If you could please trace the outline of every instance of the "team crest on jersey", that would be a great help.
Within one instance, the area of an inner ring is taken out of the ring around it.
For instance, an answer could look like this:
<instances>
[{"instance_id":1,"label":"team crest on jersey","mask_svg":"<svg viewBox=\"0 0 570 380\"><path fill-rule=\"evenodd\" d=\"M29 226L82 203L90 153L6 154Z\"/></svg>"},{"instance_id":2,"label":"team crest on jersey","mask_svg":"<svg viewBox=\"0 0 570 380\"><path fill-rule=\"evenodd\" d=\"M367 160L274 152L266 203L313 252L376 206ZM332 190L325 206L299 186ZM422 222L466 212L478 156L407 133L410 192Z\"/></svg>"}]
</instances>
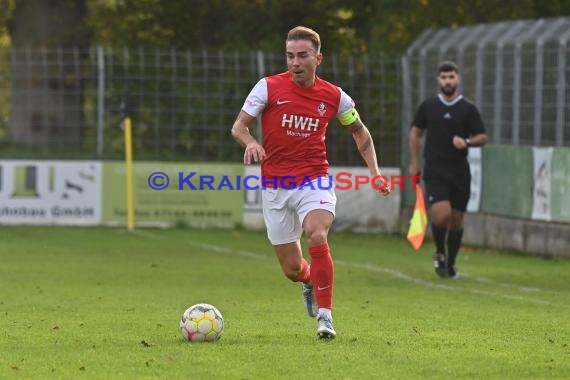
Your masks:
<instances>
[{"instance_id":1,"label":"team crest on jersey","mask_svg":"<svg viewBox=\"0 0 570 380\"><path fill-rule=\"evenodd\" d=\"M324 116L324 115L326 112L326 106L324 102L321 102L317 108L318 112L319 112L320 116Z\"/></svg>"}]
</instances>

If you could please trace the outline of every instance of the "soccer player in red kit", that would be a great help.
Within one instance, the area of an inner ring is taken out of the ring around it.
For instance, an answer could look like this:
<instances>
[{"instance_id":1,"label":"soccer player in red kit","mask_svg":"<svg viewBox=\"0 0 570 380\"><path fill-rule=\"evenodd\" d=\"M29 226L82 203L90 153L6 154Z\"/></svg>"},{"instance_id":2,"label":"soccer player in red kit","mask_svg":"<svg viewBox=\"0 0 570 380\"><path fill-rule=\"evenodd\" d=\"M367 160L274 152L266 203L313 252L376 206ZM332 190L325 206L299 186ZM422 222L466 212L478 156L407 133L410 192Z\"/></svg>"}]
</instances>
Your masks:
<instances>
[{"instance_id":1,"label":"soccer player in red kit","mask_svg":"<svg viewBox=\"0 0 570 380\"><path fill-rule=\"evenodd\" d=\"M370 133L359 117L352 99L340 88L318 77L315 73L323 58L319 34L309 28L298 26L289 31L286 40L287 72L262 78L251 90L232 128L232 137L245 148L244 161L246 165L261 161L263 213L269 239L274 248L284 274L291 280L303 283L303 299L309 316L317 318L317 334L319 338L334 338L336 334L332 322L332 308L334 268L327 240L327 236L335 215L336 196L328 172L329 165L326 156L325 134L330 120L337 118L351 133L372 177L381 175L378 165L374 146ZM255 123L257 117L261 117L263 140L263 147L248 131ZM310 266L303 256L299 239L304 231L306 237L310 259ZM375 184L384 196L390 193L390 186L378 176Z\"/></svg>"}]
</instances>

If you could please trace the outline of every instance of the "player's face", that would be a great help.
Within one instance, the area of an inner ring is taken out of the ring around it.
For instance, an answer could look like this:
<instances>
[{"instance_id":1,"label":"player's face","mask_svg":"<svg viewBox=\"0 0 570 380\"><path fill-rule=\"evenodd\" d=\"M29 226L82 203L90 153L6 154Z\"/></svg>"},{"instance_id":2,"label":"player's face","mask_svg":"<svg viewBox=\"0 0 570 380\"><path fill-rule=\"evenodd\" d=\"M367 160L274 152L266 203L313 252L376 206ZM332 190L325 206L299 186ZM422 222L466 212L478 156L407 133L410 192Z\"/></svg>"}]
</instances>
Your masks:
<instances>
[{"instance_id":1,"label":"player's face","mask_svg":"<svg viewBox=\"0 0 570 380\"><path fill-rule=\"evenodd\" d=\"M287 67L292 76L293 81L301 87L309 87L314 83L315 75L317 66L322 62L322 53L316 52L310 40L294 40L286 42Z\"/></svg>"},{"instance_id":2,"label":"player's face","mask_svg":"<svg viewBox=\"0 0 570 380\"><path fill-rule=\"evenodd\" d=\"M458 73L454 71L448 71L446 72L441 72L438 76L437 81L440 88L443 94L447 97L451 97L456 94L457 87L460 81Z\"/></svg>"}]
</instances>

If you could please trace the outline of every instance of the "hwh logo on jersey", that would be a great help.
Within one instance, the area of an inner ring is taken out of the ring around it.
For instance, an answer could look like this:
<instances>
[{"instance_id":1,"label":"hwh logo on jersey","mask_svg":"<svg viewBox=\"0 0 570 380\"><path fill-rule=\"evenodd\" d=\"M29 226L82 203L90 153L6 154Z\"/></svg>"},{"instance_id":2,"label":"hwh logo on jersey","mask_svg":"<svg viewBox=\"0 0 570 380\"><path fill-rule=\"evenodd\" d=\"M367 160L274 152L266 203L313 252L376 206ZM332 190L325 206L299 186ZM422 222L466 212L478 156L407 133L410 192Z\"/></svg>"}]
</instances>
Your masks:
<instances>
[{"instance_id":1,"label":"hwh logo on jersey","mask_svg":"<svg viewBox=\"0 0 570 380\"><path fill-rule=\"evenodd\" d=\"M293 128L303 130L312 131L316 131L319 125L320 119L314 119L310 117L305 117L297 115L291 115L283 114L282 123L282 127Z\"/></svg>"}]
</instances>

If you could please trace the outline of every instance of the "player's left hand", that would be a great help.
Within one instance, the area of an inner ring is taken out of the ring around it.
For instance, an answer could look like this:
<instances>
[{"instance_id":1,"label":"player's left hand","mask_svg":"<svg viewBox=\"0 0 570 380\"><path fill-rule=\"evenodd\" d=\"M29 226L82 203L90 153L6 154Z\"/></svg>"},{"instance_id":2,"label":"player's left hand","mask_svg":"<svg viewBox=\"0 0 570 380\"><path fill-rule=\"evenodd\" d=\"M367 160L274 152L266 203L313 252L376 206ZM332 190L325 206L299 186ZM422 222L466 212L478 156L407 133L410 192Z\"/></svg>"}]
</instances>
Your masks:
<instances>
[{"instance_id":1,"label":"player's left hand","mask_svg":"<svg viewBox=\"0 0 570 380\"><path fill-rule=\"evenodd\" d=\"M379 192L384 196L386 196L390 194L392 190L389 182L386 177L382 176L379 177L375 179L375 183L376 187L380 189Z\"/></svg>"},{"instance_id":2,"label":"player's left hand","mask_svg":"<svg viewBox=\"0 0 570 380\"><path fill-rule=\"evenodd\" d=\"M265 151L262 145L261 145L256 141L252 141L246 145L244 156L244 164L249 165L253 163L259 163L264 159L265 155Z\"/></svg>"},{"instance_id":3,"label":"player's left hand","mask_svg":"<svg viewBox=\"0 0 570 380\"><path fill-rule=\"evenodd\" d=\"M459 136L454 136L452 142L455 148L459 150L465 149L468 147L466 142L465 139Z\"/></svg>"}]
</instances>

